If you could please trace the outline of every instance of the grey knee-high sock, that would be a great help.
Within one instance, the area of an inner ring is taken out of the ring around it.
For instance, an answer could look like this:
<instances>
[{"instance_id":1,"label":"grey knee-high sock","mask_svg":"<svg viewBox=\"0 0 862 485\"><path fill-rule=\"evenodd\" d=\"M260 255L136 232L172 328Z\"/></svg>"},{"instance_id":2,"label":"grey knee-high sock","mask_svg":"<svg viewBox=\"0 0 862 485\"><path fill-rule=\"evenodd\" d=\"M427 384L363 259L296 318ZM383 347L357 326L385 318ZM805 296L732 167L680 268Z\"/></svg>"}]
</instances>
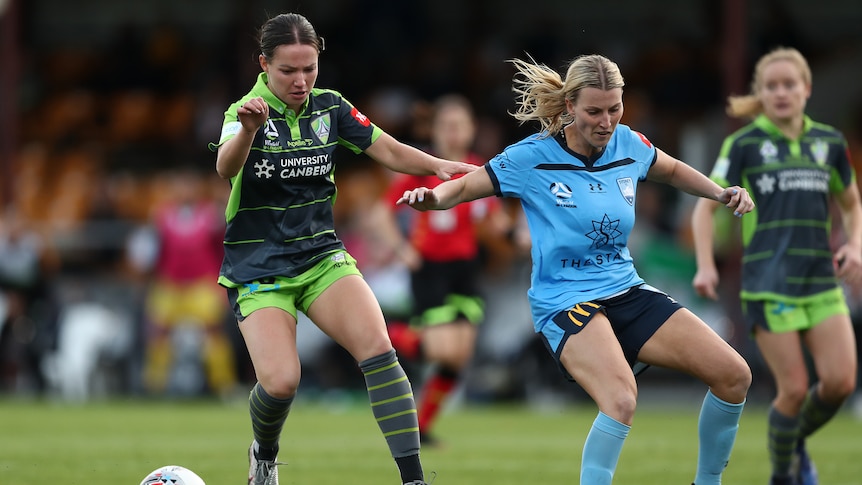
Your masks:
<instances>
[{"instance_id":1,"label":"grey knee-high sock","mask_svg":"<svg viewBox=\"0 0 862 485\"><path fill-rule=\"evenodd\" d=\"M419 434L416 407L411 385L393 350L384 354L363 361L359 365L364 375L373 413L381 430L385 437L394 458L419 454Z\"/></svg>"},{"instance_id":2,"label":"grey knee-high sock","mask_svg":"<svg viewBox=\"0 0 862 485\"><path fill-rule=\"evenodd\" d=\"M274 460L277 456L280 435L285 421L289 413L293 401L293 397L285 399L274 398L265 392L260 383L256 383L250 393L249 402L249 407L253 433L254 438L258 445L257 456L261 459Z\"/></svg>"},{"instance_id":3,"label":"grey knee-high sock","mask_svg":"<svg viewBox=\"0 0 862 485\"><path fill-rule=\"evenodd\" d=\"M794 452L798 437L799 429L799 417L789 417L781 414L774 407L770 407L768 418L768 448L774 476L783 477L789 476Z\"/></svg>"},{"instance_id":4,"label":"grey knee-high sock","mask_svg":"<svg viewBox=\"0 0 862 485\"><path fill-rule=\"evenodd\" d=\"M840 408L843 402L837 403L825 403L819 396L817 392L817 386L815 385L810 388L801 408L800 412L799 435L799 439L803 440L812 434L833 418Z\"/></svg>"},{"instance_id":5,"label":"grey knee-high sock","mask_svg":"<svg viewBox=\"0 0 862 485\"><path fill-rule=\"evenodd\" d=\"M364 375L373 413L389 447L390 451L398 466L404 483L424 479L419 456L420 445L417 413L412 388L405 372L398 361L394 349L386 353L360 362L359 365Z\"/></svg>"}]
</instances>

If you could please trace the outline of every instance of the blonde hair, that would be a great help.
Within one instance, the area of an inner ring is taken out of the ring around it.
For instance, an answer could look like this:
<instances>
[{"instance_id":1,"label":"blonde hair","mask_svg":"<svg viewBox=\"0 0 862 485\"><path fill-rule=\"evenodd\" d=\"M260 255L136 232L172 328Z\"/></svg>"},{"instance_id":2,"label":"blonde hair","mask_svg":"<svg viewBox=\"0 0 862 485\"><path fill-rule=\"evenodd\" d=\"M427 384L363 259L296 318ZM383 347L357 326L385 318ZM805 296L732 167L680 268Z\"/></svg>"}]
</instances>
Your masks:
<instances>
[{"instance_id":1,"label":"blonde hair","mask_svg":"<svg viewBox=\"0 0 862 485\"><path fill-rule=\"evenodd\" d=\"M764 70L769 64L778 61L788 61L797 67L805 83L810 86L812 82L812 74L808 63L804 56L795 48L778 47L764 55L759 59L755 67L749 94L740 96L729 96L726 112L729 116L737 118L754 118L763 112L763 106L757 93L762 88Z\"/></svg>"},{"instance_id":2,"label":"blonde hair","mask_svg":"<svg viewBox=\"0 0 862 485\"><path fill-rule=\"evenodd\" d=\"M624 81L617 64L601 55L594 54L579 56L571 62L567 70L565 80L554 70L543 64L536 63L531 57L529 62L518 59L508 61L514 65L517 71L513 79L513 87L519 107L516 112L510 114L522 124L528 121L539 121L544 136L550 136L559 132L566 125L573 121L566 108L566 99L575 103L581 90L588 87L607 90L624 87Z\"/></svg>"}]
</instances>

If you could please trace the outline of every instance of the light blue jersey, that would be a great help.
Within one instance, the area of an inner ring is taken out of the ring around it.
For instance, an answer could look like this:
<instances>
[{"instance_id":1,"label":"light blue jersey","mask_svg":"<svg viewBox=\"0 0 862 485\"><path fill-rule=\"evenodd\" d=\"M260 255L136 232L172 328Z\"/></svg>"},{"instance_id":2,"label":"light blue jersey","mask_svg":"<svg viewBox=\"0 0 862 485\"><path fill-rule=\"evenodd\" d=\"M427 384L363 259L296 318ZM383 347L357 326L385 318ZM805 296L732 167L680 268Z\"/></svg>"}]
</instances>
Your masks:
<instances>
[{"instance_id":1,"label":"light blue jersey","mask_svg":"<svg viewBox=\"0 0 862 485\"><path fill-rule=\"evenodd\" d=\"M508 147L485 165L499 196L519 198L527 218L532 240L532 278L528 295L537 332L554 315L578 303L609 297L644 282L635 268L626 243L635 221L635 196L638 182L645 178L657 155L656 149L643 135L620 123L613 134L608 145L599 156L589 159L568 149L562 134L552 137L530 136Z\"/></svg>"}]
</instances>

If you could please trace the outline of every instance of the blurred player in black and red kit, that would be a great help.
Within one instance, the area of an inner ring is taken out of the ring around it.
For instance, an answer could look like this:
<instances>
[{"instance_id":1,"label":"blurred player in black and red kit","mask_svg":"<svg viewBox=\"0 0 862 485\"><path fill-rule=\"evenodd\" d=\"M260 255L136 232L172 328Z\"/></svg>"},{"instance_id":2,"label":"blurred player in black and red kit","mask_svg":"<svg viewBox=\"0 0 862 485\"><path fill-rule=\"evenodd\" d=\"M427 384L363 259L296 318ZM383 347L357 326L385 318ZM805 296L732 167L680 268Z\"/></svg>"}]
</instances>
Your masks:
<instances>
[{"instance_id":1,"label":"blurred player in black and red kit","mask_svg":"<svg viewBox=\"0 0 862 485\"><path fill-rule=\"evenodd\" d=\"M455 388L472 357L478 326L485 318L484 301L480 293L479 278L484 268L480 248L483 238L501 237L512 225L499 199L481 199L442 211L419 212L409 211L409 242L397 237L393 238L395 251L411 270L412 316L409 324L393 322L389 325L390 337L399 353L407 357L419 357L434 368L423 384L418 396L418 415L421 439L424 444L436 444L430 431L443 405ZM476 127L472 105L461 95L450 94L440 97L435 103L431 123L429 151L437 156L481 166L484 160L471 151L475 138ZM391 208L405 191L417 186L434 187L443 181L431 176L399 175L390 184L386 197L387 206Z\"/></svg>"}]
</instances>

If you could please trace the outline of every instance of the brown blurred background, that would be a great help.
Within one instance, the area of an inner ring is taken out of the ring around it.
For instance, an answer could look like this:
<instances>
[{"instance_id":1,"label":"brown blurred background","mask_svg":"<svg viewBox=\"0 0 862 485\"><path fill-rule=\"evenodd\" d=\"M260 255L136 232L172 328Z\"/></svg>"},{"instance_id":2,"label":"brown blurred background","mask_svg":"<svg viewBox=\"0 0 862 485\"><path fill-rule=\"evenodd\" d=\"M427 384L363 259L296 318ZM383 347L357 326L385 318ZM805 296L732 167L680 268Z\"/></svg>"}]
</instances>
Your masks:
<instances>
[{"instance_id":1,"label":"brown blurred background","mask_svg":"<svg viewBox=\"0 0 862 485\"><path fill-rule=\"evenodd\" d=\"M271 15L292 10L306 15L326 41L317 86L339 90L382 128L406 142L425 144L427 104L442 93L461 92L473 102L481 123L475 151L487 158L535 128L521 127L506 113L514 109L509 58L530 56L561 71L575 55L601 52L619 63L626 81L624 122L645 133L657 145L704 171L709 170L722 139L734 126L722 112L726 95L747 92L753 61L773 46L794 46L809 58L814 74L814 92L808 114L845 131L858 164L862 157L862 7L857 0L692 0L585 2L538 0L527 3L495 0L376 1L154 0L0 0L0 200L3 204L0 220L4 241L0 270L8 295L3 305L2 393L55 391L46 357L58 353L65 309L82 302L97 302L130 322L104 357L110 370L95 384L107 392L139 392L137 356L141 331L140 301L149 276L136 261L146 257L146 249L135 248L133 235L148 224L153 208L170 196L168 181L179 171L198 173L212 199L223 204L228 186L214 175L214 156L205 146L218 138L224 109L249 90L258 71L255 37L258 26ZM632 248L645 254L641 273L678 292L683 302L705 313L737 347L751 353L750 344L734 323L733 286L726 287L724 307L712 307L688 294L692 272L687 221L690 200L658 186L639 193L640 233ZM486 327L502 329L483 338L477 356L474 393L479 398L524 397L523 360L532 332L521 305ZM516 304L525 304L522 262L509 260L511 284L490 288L497 293L513 292ZM361 168L363 159L344 153L340 163ZM322 385L350 385L348 378L316 381ZM27 322L10 323L23 313Z\"/></svg>"}]
</instances>

